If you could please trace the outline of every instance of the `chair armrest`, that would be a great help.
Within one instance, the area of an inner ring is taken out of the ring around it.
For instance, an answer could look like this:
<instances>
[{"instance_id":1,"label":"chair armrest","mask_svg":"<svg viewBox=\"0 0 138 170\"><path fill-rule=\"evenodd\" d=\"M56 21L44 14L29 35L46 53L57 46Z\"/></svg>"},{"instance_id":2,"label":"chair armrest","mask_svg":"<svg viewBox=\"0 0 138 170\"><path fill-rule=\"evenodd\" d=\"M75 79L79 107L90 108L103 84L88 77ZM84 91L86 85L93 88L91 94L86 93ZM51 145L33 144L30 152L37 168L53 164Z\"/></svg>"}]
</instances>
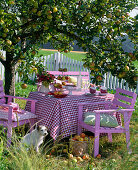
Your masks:
<instances>
[{"instance_id":1,"label":"chair armrest","mask_svg":"<svg viewBox=\"0 0 138 170\"><path fill-rule=\"evenodd\" d=\"M37 100L29 98L25 98L16 96L5 95L4 97L13 98L17 98L18 99L30 101L37 102Z\"/></svg>"},{"instance_id":2,"label":"chair armrest","mask_svg":"<svg viewBox=\"0 0 138 170\"><path fill-rule=\"evenodd\" d=\"M108 110L95 110L92 112L99 113L108 113L111 112L109 113L116 112L124 113L127 112L132 112L136 109L112 109Z\"/></svg>"},{"instance_id":3,"label":"chair armrest","mask_svg":"<svg viewBox=\"0 0 138 170\"><path fill-rule=\"evenodd\" d=\"M92 102L94 103L88 102L84 102L78 103L79 106L90 105L103 104L112 104L112 102L108 101L103 101L99 102Z\"/></svg>"},{"instance_id":4,"label":"chair armrest","mask_svg":"<svg viewBox=\"0 0 138 170\"><path fill-rule=\"evenodd\" d=\"M31 112L34 113L35 113L35 104L37 101L37 100L29 98L18 97L16 96L5 95L5 97L12 98L21 99L22 100L26 100L31 102ZM9 101L9 100L8 99L8 101Z\"/></svg>"}]
</instances>

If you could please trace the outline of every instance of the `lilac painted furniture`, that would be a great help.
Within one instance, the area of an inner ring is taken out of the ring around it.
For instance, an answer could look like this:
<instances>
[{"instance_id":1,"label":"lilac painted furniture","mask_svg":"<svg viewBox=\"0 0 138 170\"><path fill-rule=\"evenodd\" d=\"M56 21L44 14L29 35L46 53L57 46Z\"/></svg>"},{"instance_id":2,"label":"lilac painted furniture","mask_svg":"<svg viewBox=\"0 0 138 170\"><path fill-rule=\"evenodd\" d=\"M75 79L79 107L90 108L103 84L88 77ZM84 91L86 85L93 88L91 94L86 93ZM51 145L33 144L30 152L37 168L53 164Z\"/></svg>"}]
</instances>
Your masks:
<instances>
[{"instance_id":1,"label":"lilac painted furniture","mask_svg":"<svg viewBox=\"0 0 138 170\"><path fill-rule=\"evenodd\" d=\"M78 110L79 114L78 119L78 133L79 135L82 131L82 128L84 128L94 133L95 137L94 146L94 157L96 157L99 153L99 137L100 133L107 133L109 142L112 142L112 133L125 133L126 135L126 142L128 151L130 151L129 144L130 146L130 138L129 125L132 113L135 110L134 107L137 95L133 92L128 91L118 88L116 89L116 93L112 102L106 102L88 103L89 102L78 103ZM124 126L119 126L114 128L106 127L100 127L100 114L103 114L101 113L112 114L119 113L123 115L124 117ZM103 104L104 105L104 109L100 110L100 109L92 111L96 113L95 124L95 126L92 126L84 123L83 114L85 114L83 111L83 107L87 105L92 105L90 106L97 105L99 104Z\"/></svg>"},{"instance_id":2,"label":"lilac painted furniture","mask_svg":"<svg viewBox=\"0 0 138 170\"><path fill-rule=\"evenodd\" d=\"M55 71L47 71L51 74L52 74L56 76L60 75L67 76L77 76L81 75L83 80L83 77L85 79L89 79L89 72L81 71L83 72L75 71L69 71L65 72Z\"/></svg>"},{"instance_id":3,"label":"lilac painted furniture","mask_svg":"<svg viewBox=\"0 0 138 170\"><path fill-rule=\"evenodd\" d=\"M12 134L12 128L25 124L29 123L30 125L31 131L33 128L32 126L35 124L37 116L36 117L35 110L35 104L37 100L26 98L19 97L13 96L5 95L3 91L3 82L4 81L0 80L0 125L1 125L7 128L7 146L10 146ZM16 106L19 104L16 104L12 103L12 105L9 105L10 102L12 102L13 97L14 98L23 100L27 100L31 105L31 112L30 112L23 110L20 109ZM5 104L6 100L5 99L6 96L8 99L8 104ZM16 108L16 112L15 110Z\"/></svg>"}]
</instances>

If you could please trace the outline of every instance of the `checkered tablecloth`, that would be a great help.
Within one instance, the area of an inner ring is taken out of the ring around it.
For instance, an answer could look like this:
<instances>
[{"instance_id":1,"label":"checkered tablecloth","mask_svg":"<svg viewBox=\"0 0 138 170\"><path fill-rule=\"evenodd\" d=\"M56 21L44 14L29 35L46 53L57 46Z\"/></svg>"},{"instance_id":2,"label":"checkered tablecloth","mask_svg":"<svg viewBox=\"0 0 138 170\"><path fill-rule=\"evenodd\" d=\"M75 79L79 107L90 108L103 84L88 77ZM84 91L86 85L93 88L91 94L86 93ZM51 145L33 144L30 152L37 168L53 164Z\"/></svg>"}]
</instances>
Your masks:
<instances>
[{"instance_id":1,"label":"checkered tablecloth","mask_svg":"<svg viewBox=\"0 0 138 170\"><path fill-rule=\"evenodd\" d=\"M61 136L61 138L63 138L71 135L72 134L76 134L77 132L78 111L78 103L83 102L94 102L105 101L109 101L113 99L113 95L112 94L108 94L105 96L96 96L76 95L68 95L68 96L64 98L60 98L50 97L49 96L39 92L32 92L29 94L29 98L32 98L38 100L38 101L36 104L36 115L38 116L38 120L41 125L45 125L49 129L50 133L50 135L54 140L58 138L57 137ZM26 108L29 112L30 110L30 103L27 103ZM83 108L86 110L91 111L96 108ZM121 117L117 117L118 121L121 121L120 118Z\"/></svg>"}]
</instances>

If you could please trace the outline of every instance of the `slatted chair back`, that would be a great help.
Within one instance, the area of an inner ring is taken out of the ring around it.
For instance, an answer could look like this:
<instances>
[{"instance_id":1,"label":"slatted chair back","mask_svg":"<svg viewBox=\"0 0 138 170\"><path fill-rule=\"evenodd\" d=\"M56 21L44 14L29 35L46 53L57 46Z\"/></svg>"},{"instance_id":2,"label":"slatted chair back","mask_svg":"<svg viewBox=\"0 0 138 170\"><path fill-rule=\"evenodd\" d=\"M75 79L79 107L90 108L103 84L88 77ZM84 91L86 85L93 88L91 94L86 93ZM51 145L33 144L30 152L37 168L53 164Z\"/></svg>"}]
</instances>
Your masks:
<instances>
[{"instance_id":1,"label":"slatted chair back","mask_svg":"<svg viewBox=\"0 0 138 170\"><path fill-rule=\"evenodd\" d=\"M113 104L113 108L117 106L128 109L130 108L134 108L135 103L137 95L136 94L136 93L124 90L125 89L117 88L116 90L116 94L114 96Z\"/></svg>"}]
</instances>

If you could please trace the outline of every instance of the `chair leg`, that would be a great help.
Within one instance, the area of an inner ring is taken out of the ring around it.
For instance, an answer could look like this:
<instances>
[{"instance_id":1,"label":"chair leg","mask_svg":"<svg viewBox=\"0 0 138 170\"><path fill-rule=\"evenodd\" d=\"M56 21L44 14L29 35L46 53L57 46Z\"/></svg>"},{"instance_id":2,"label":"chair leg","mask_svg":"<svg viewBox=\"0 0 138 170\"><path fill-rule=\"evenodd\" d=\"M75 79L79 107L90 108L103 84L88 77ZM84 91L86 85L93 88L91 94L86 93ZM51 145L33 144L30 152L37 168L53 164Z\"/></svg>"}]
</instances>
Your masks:
<instances>
[{"instance_id":1,"label":"chair leg","mask_svg":"<svg viewBox=\"0 0 138 170\"><path fill-rule=\"evenodd\" d=\"M78 134L79 136L82 132L82 128L79 124L78 126Z\"/></svg>"},{"instance_id":2,"label":"chair leg","mask_svg":"<svg viewBox=\"0 0 138 170\"><path fill-rule=\"evenodd\" d=\"M126 132L126 142L128 153L129 153L133 152L130 150L130 134L129 130L127 131Z\"/></svg>"},{"instance_id":3,"label":"chair leg","mask_svg":"<svg viewBox=\"0 0 138 170\"><path fill-rule=\"evenodd\" d=\"M12 131L12 126L9 125L7 128L7 146L8 148L11 144Z\"/></svg>"},{"instance_id":4,"label":"chair leg","mask_svg":"<svg viewBox=\"0 0 138 170\"><path fill-rule=\"evenodd\" d=\"M33 124L34 125L35 124L35 120L33 118L30 122L30 133L34 128Z\"/></svg>"},{"instance_id":5,"label":"chair leg","mask_svg":"<svg viewBox=\"0 0 138 170\"><path fill-rule=\"evenodd\" d=\"M94 147L94 157L96 157L99 153L99 133L95 133Z\"/></svg>"},{"instance_id":6,"label":"chair leg","mask_svg":"<svg viewBox=\"0 0 138 170\"><path fill-rule=\"evenodd\" d=\"M130 138L129 125L129 121L128 117L129 119L129 114L127 113L125 114L124 115L124 123L126 134L126 142L128 153L129 153L133 152L130 150Z\"/></svg>"},{"instance_id":7,"label":"chair leg","mask_svg":"<svg viewBox=\"0 0 138 170\"><path fill-rule=\"evenodd\" d=\"M111 142L112 142L112 133L108 133L108 141Z\"/></svg>"}]
</instances>

